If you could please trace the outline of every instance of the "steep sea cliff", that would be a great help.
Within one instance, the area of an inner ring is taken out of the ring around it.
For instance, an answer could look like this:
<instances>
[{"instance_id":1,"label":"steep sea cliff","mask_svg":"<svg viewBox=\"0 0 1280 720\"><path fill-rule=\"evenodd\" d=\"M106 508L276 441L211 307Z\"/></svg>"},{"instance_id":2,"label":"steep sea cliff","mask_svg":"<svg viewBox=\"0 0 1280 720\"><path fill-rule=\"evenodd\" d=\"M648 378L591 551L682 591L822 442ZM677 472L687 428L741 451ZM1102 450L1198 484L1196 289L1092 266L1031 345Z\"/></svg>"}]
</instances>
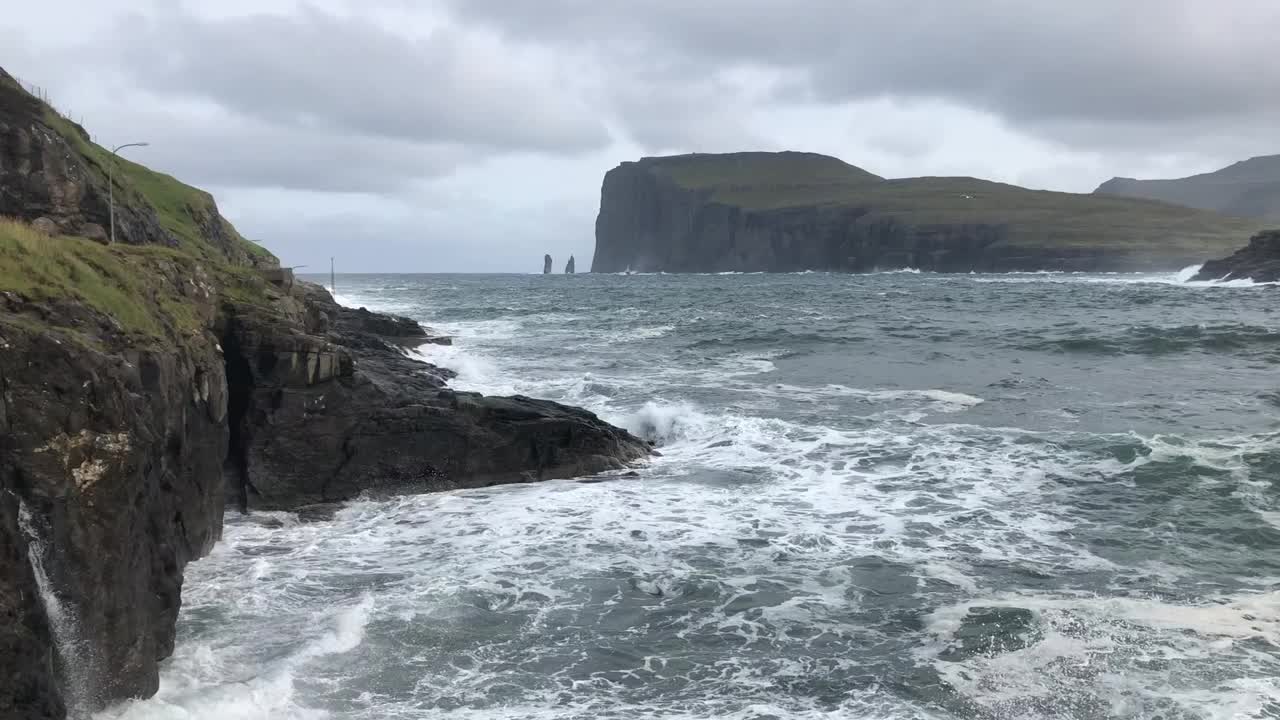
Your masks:
<instances>
[{"instance_id":1,"label":"steep sea cliff","mask_svg":"<svg viewBox=\"0 0 1280 720\"><path fill-rule=\"evenodd\" d=\"M856 272L910 268L937 272L1078 271L1131 271L1174 270L1228 253L1260 225L1256 222L1148 200L1038 191L972 178L918 178L887 180L830 157L805 153L735 153L648 158L623 164L607 173L602 188L592 272L785 272L809 270Z\"/></svg>"}]
</instances>

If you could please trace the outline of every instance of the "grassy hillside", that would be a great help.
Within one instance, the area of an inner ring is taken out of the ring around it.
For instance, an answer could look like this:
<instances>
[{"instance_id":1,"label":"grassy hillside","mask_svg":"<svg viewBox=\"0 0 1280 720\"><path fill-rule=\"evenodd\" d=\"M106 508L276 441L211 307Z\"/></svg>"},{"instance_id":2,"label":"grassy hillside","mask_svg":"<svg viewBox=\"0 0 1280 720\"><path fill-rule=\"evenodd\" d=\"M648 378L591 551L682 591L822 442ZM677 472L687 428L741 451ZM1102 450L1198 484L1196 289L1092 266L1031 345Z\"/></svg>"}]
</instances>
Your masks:
<instances>
[{"instance_id":1,"label":"grassy hillside","mask_svg":"<svg viewBox=\"0 0 1280 720\"><path fill-rule=\"evenodd\" d=\"M210 263L183 250L158 246L103 245L85 238L47 235L22 221L0 217L0 292L13 293L26 302L52 309L42 314L43 322L75 331L77 338L94 343L106 335L130 343L183 342L206 331L220 296L249 305L268 305L277 291L254 269L222 263ZM107 324L99 329L85 325L83 313L69 312L72 305L87 309Z\"/></svg>"},{"instance_id":2,"label":"grassy hillside","mask_svg":"<svg viewBox=\"0 0 1280 720\"><path fill-rule=\"evenodd\" d=\"M882 178L836 158L812 153L792 152L743 152L724 154L695 154L657 158L647 158L641 162L649 163L682 186L694 189L727 189L746 184L752 185L765 182L780 189L878 181Z\"/></svg>"},{"instance_id":3,"label":"grassy hillside","mask_svg":"<svg viewBox=\"0 0 1280 720\"><path fill-rule=\"evenodd\" d=\"M918 226L983 224L1008 226L1010 244L1036 246L1117 247L1221 250L1235 247L1261 227L1260 222L1149 200L1109 196L1029 190L1021 187L966 177L931 177L885 180L834 158L800 153L744 153L727 155L696 155L645 159L655 171L692 190L709 191L714 202L757 211L802 207L854 207L868 210L872 216Z\"/></svg>"},{"instance_id":4,"label":"grassy hillside","mask_svg":"<svg viewBox=\"0 0 1280 720\"><path fill-rule=\"evenodd\" d=\"M1095 194L1154 199L1244 217L1260 218L1273 223L1280 222L1280 155L1255 157L1216 171L1177 179L1162 179L1142 180L1130 178L1113 178L1095 189Z\"/></svg>"},{"instance_id":5,"label":"grassy hillside","mask_svg":"<svg viewBox=\"0 0 1280 720\"><path fill-rule=\"evenodd\" d=\"M279 265L272 253L241 236L218 212L213 198L206 192L110 152L90 140L86 132L20 86L0 68L0 157L10 160L0 177L12 184L2 188L11 198L38 195L26 219L0 217L0 291L11 295L0 299L0 313L5 321L59 328L67 337L92 344L114 343L154 345L185 342L208 331L220 303L228 301L243 305L268 307L279 294L264 278L261 269ZM60 188L61 212L104 226L109 167L114 167L114 194L118 216L126 212L139 231L132 244L104 245L86 238L46 233L26 223L52 204L38 199L48 186ZM20 212L27 211L20 202L10 204Z\"/></svg>"},{"instance_id":6,"label":"grassy hillside","mask_svg":"<svg viewBox=\"0 0 1280 720\"><path fill-rule=\"evenodd\" d=\"M192 258L187 253L159 247L107 246L82 238L48 236L20 221L9 218L0 218L0 291L12 292L31 302L48 303L75 301L106 317L113 318L122 332L156 340L199 331L199 323L193 306L178 299L164 280L165 274L157 271L157 264L172 263L179 272L195 275Z\"/></svg>"},{"instance_id":7,"label":"grassy hillside","mask_svg":"<svg viewBox=\"0 0 1280 720\"><path fill-rule=\"evenodd\" d=\"M41 124L53 131L88 174L91 186L105 196L108 184L108 167L114 167L115 201L118 208L149 207L154 210L162 228L173 236L179 247L198 257L274 265L278 262L268 250L240 235L232 225L220 216L212 196L202 190L187 185L168 175L160 173L118 155L113 159L109 150L91 141L84 130L60 114L52 107L29 93L11 76L0 69L0 117L16 130L24 125Z\"/></svg>"}]
</instances>

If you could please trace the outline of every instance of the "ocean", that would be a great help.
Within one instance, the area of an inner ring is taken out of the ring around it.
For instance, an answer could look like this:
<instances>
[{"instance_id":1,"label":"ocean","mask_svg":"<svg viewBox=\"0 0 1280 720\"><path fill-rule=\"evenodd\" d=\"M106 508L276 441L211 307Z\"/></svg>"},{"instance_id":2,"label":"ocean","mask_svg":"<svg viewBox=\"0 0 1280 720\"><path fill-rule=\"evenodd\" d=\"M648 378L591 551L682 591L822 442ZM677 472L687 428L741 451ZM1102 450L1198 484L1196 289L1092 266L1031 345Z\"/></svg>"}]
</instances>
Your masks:
<instances>
[{"instance_id":1,"label":"ocean","mask_svg":"<svg viewBox=\"0 0 1280 720\"><path fill-rule=\"evenodd\" d=\"M456 389L547 398L582 406L654 442L661 454L635 473L350 503L330 521L301 522L288 513L230 514L222 543L187 570L176 652L164 665L159 695L103 711L99 720L219 719L789 719L1280 718L1280 329L1274 288L1241 283L1193 283L1190 271L1166 275L937 275L906 272L865 275L344 275L337 278L339 301L407 315L456 338L454 346L421 348L424 359L457 371Z\"/></svg>"}]
</instances>

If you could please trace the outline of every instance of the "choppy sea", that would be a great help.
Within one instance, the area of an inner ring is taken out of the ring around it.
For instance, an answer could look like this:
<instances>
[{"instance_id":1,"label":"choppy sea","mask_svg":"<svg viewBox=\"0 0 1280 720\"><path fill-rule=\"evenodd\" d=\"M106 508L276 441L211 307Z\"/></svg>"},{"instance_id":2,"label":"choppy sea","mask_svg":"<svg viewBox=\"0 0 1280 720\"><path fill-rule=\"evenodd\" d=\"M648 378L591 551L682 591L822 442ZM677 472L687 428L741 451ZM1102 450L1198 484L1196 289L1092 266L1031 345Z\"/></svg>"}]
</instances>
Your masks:
<instances>
[{"instance_id":1,"label":"choppy sea","mask_svg":"<svg viewBox=\"0 0 1280 720\"><path fill-rule=\"evenodd\" d=\"M1280 718L1280 289L1240 283L1193 283L1178 275L936 275L905 272L868 275L339 275L340 301L408 315L457 338L453 346L420 349L426 360L458 371L457 389L548 398L582 406L655 442L661 453L635 477L620 475L351 503L331 521L302 523L289 514L233 515L216 550L187 569L176 654L164 664L160 694L104 711L100 720L353 718L358 719L933 718Z\"/></svg>"}]
</instances>

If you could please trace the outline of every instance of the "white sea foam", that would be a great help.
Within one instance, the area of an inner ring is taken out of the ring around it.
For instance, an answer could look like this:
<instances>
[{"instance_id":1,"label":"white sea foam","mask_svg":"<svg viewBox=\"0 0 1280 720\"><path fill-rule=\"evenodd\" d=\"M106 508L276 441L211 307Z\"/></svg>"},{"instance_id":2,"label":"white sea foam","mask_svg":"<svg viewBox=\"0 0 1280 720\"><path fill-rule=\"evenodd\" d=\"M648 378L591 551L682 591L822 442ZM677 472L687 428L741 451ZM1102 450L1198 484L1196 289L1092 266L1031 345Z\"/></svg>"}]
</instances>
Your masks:
<instances>
[{"instance_id":1,"label":"white sea foam","mask_svg":"<svg viewBox=\"0 0 1280 720\"><path fill-rule=\"evenodd\" d=\"M1264 709L1280 701L1280 683L1275 682L1276 659L1250 644L1254 640L1280 646L1280 592L1229 595L1209 604L1180 604L1134 597L1050 596L1007 593L967 601L935 610L925 622L934 641L916 652L954 688L998 716L1059 717L1063 698L1083 709L1100 704L1113 717L1152 717L1159 703L1172 704L1195 717L1232 718L1267 717ZM1032 612L1034 626L1011 648L992 647L964 659L947 658L942 652L955 644L966 616L975 608L1016 608ZM1196 681L1206 672L1229 661L1251 670L1256 676L1235 678L1228 685L1208 690Z\"/></svg>"},{"instance_id":2,"label":"white sea foam","mask_svg":"<svg viewBox=\"0 0 1280 720\"><path fill-rule=\"evenodd\" d=\"M1270 282L1259 283L1247 278L1228 280L1211 280L1203 281L1193 280L1202 266L1196 264L1173 273L1059 273L1055 272L992 274L979 274L964 276L968 281L978 283L1030 284L1051 283L1059 284L1076 283L1111 285L1161 285L1194 288L1250 288L1276 285L1280 283Z\"/></svg>"},{"instance_id":3,"label":"white sea foam","mask_svg":"<svg viewBox=\"0 0 1280 720\"><path fill-rule=\"evenodd\" d=\"M215 648L207 644L180 647L165 672L157 695L148 701L130 701L96 714L93 720L204 720L212 718L232 720L319 720L330 717L330 713L299 703L295 686L297 677L306 677L308 663L322 657L350 652L361 644L374 606L373 595L366 594L358 603L338 610L329 617L316 617L321 633L288 654L256 668L235 664L225 648ZM261 636L255 636L249 644L266 640ZM254 571L254 581L262 580Z\"/></svg>"}]
</instances>

